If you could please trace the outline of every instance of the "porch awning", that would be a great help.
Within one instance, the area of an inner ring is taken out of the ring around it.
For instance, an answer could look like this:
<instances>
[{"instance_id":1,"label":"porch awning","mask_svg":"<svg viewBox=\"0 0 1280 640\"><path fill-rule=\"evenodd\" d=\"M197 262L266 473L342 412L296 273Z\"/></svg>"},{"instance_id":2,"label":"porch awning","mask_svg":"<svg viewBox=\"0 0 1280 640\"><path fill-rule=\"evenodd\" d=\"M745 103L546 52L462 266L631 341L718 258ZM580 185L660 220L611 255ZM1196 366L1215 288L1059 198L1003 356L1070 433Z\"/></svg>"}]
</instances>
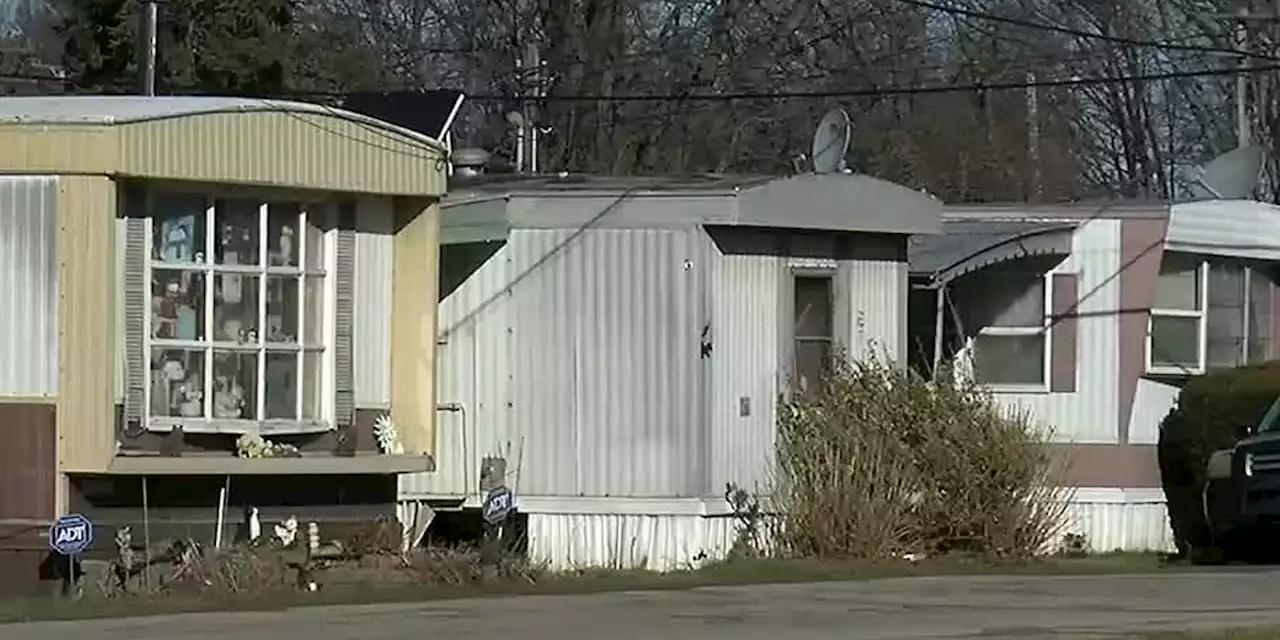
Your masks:
<instances>
[{"instance_id":1,"label":"porch awning","mask_svg":"<svg viewBox=\"0 0 1280 640\"><path fill-rule=\"evenodd\" d=\"M1070 254L1073 233L1077 225L1073 223L1050 222L958 221L945 223L941 234L934 236L914 236L908 246L909 269L912 275L929 279L931 286L941 286L961 276L994 264L1035 256L1066 256Z\"/></svg>"}]
</instances>

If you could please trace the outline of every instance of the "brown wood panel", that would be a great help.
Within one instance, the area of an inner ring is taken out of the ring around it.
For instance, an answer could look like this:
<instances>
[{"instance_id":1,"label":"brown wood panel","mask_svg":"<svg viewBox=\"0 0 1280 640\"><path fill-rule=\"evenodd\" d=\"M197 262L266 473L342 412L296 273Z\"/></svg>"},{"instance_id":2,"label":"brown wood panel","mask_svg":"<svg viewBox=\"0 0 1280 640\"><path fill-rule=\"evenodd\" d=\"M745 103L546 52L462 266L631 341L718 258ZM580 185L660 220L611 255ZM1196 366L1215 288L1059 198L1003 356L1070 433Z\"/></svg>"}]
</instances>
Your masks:
<instances>
[{"instance_id":1,"label":"brown wood panel","mask_svg":"<svg viewBox=\"0 0 1280 640\"><path fill-rule=\"evenodd\" d=\"M0 520L26 520L43 521L53 519L56 515L57 452L56 409L50 404L0 402L0 435L3 439L0 449Z\"/></svg>"},{"instance_id":2,"label":"brown wood panel","mask_svg":"<svg viewBox=\"0 0 1280 640\"><path fill-rule=\"evenodd\" d=\"M1077 444L1055 443L1049 445L1049 453L1057 463L1063 465L1065 473L1063 481L1067 486L1079 488L1158 488L1162 486L1155 445L1111 444Z\"/></svg>"}]
</instances>

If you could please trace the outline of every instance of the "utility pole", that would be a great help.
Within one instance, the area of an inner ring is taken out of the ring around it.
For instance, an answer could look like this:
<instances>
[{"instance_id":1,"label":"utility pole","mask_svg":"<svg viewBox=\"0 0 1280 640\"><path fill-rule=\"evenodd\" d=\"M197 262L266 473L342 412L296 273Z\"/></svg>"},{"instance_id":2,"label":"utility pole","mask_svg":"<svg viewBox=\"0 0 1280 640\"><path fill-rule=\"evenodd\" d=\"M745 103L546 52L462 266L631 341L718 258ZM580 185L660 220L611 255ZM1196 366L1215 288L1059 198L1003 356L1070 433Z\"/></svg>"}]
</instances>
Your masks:
<instances>
[{"instance_id":1,"label":"utility pole","mask_svg":"<svg viewBox=\"0 0 1280 640\"><path fill-rule=\"evenodd\" d=\"M139 94L146 96L154 96L156 91L157 44L158 36L158 3L154 0L149 0L142 5L139 28L139 53L138 70Z\"/></svg>"},{"instance_id":2,"label":"utility pole","mask_svg":"<svg viewBox=\"0 0 1280 640\"><path fill-rule=\"evenodd\" d=\"M1240 54L1238 64L1238 72L1236 76L1236 99L1237 143L1238 147L1244 147L1250 145L1250 127L1248 101L1249 75L1248 77L1249 61L1248 56ZM1249 10L1245 7L1241 7L1238 11L1239 19L1236 26L1235 37L1235 48L1240 51L1245 51L1248 44L1248 35L1247 20L1249 16Z\"/></svg>"},{"instance_id":3,"label":"utility pole","mask_svg":"<svg viewBox=\"0 0 1280 640\"><path fill-rule=\"evenodd\" d=\"M515 173L524 173L526 168L525 158L526 136L526 130L528 126L527 112L525 104L525 94L528 89L525 85L524 66L523 58L516 58L517 82L517 111L508 115L508 122L515 125L516 131L515 160Z\"/></svg>"},{"instance_id":4,"label":"utility pole","mask_svg":"<svg viewBox=\"0 0 1280 640\"><path fill-rule=\"evenodd\" d=\"M1031 166L1031 181L1030 198L1033 202L1041 200L1043 195L1043 182L1040 152L1040 133L1037 82L1037 74L1033 71L1028 71L1026 75L1027 129L1028 158Z\"/></svg>"},{"instance_id":5,"label":"utility pole","mask_svg":"<svg viewBox=\"0 0 1280 640\"><path fill-rule=\"evenodd\" d=\"M539 170L539 129L538 112L542 95L542 82L543 62L540 57L540 52L536 42L530 42L527 46L526 60L530 68L532 79L529 93L533 99L525 102L525 121L528 127L528 159L529 173L537 174Z\"/></svg>"}]
</instances>

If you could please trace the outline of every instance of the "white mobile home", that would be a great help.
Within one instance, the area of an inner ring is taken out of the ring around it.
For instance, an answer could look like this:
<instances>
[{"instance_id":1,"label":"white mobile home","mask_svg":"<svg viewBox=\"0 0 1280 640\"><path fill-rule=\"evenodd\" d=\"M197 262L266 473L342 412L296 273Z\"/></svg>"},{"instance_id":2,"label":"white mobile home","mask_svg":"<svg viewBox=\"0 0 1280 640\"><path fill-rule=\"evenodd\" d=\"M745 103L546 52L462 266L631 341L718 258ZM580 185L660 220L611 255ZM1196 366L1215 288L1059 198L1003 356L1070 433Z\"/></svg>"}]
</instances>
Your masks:
<instances>
[{"instance_id":1,"label":"white mobile home","mask_svg":"<svg viewBox=\"0 0 1280 640\"><path fill-rule=\"evenodd\" d=\"M775 431L775 399L792 373L803 379L837 343L862 356L873 350L901 360L907 344L907 237L937 232L943 205L931 196L865 176L830 174L783 178L722 176L671 178L516 177L477 178L455 184L441 215L442 300L439 316L440 400L439 472L403 478L401 501L478 505L483 478L498 462L527 516L530 553L559 567L598 565L674 568L721 554L733 535L724 495L726 483L765 490Z\"/></svg>"}]
</instances>

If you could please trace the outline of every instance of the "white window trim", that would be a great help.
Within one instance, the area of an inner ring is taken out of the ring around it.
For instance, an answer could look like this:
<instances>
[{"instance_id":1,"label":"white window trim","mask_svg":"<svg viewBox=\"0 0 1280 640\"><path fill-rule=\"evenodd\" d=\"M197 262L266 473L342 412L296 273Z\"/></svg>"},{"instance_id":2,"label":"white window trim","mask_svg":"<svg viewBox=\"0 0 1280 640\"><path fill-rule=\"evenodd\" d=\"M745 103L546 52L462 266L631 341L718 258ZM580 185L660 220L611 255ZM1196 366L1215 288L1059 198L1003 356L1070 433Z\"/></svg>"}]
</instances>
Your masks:
<instances>
[{"instance_id":1,"label":"white window trim","mask_svg":"<svg viewBox=\"0 0 1280 640\"><path fill-rule=\"evenodd\" d=\"M966 349L970 354L971 363L970 368L975 381L994 393L1026 394L1049 393L1052 373L1051 352L1052 343L1051 338L1052 326L1050 319L1052 315L1053 287L1052 272L1041 275L1044 311L1040 326L992 326L982 327L977 334L966 339ZM1022 383L986 383L977 379L976 354L977 336L1041 336L1044 355L1041 381Z\"/></svg>"},{"instance_id":2,"label":"white window trim","mask_svg":"<svg viewBox=\"0 0 1280 640\"><path fill-rule=\"evenodd\" d=\"M788 333L790 338L786 344L787 366L788 378L795 376L798 372L796 360L797 354L797 345L802 342L828 342L833 352L842 345L842 341L838 338L840 330L838 323L840 316L838 308L840 298L838 290L838 264L833 260L792 258L788 263L786 290L789 295L786 306L786 326L790 327ZM827 279L830 286L831 336L810 336L797 334L795 330L795 310L796 281L801 278ZM788 395L794 391L791 384L783 384Z\"/></svg>"},{"instance_id":3,"label":"white window trim","mask_svg":"<svg viewBox=\"0 0 1280 640\"><path fill-rule=\"evenodd\" d=\"M1199 281L1198 310L1152 308L1148 318L1147 336L1145 342L1145 365L1148 374L1168 376L1201 375L1207 371L1207 351L1208 343L1207 318L1209 283L1209 270L1210 258L1201 258L1197 265L1197 276ZM1161 366L1152 364L1152 327L1156 317L1193 318L1197 320L1198 347L1197 352L1197 365L1193 367ZM1245 316L1242 320L1241 363L1250 363L1249 348L1251 340L1248 316L1252 301L1252 280L1257 269L1249 265L1244 265L1244 302Z\"/></svg>"},{"instance_id":4,"label":"white window trim","mask_svg":"<svg viewBox=\"0 0 1280 640\"><path fill-rule=\"evenodd\" d=\"M151 356L156 344L152 334L151 285L154 269L163 269L204 273L205 303L203 307L205 332L213 331L213 305L209 296L214 286L213 274L238 272L264 276L258 300L259 317L266 314L266 266L184 268L153 260L154 235L153 194L168 189L148 189L146 194L144 283L147 308L143 314L143 371L148 382L143 389L143 420L149 432L167 432L180 425L185 432L274 435L296 435L327 432L334 428L336 371L335 367L337 262L337 228L326 229L322 238L325 256L321 270L308 270L305 266L307 242L303 233L299 233L298 244L299 307L298 344L277 346L276 350L297 351L297 388L294 419L228 419L211 417L213 393L203 393L203 417L151 416ZM263 416L265 401L265 368L267 347L218 343L210 340L165 340L161 347L199 349L242 350L258 353L256 379L256 415ZM321 347L307 347L304 342L307 278L323 277ZM306 353L321 352L319 415L313 419L301 419ZM300 230L306 228L306 216L313 207L335 205L328 201L297 198L264 199L255 195L252 199L264 200L259 207L259 251L264 260L266 255L269 204L273 201L296 203L300 209ZM205 201L205 255L211 259L215 250L213 227L216 204L219 199L246 199L246 194L215 189L201 191ZM213 378L213 360L207 352L203 364L203 383L211 386Z\"/></svg>"}]
</instances>

